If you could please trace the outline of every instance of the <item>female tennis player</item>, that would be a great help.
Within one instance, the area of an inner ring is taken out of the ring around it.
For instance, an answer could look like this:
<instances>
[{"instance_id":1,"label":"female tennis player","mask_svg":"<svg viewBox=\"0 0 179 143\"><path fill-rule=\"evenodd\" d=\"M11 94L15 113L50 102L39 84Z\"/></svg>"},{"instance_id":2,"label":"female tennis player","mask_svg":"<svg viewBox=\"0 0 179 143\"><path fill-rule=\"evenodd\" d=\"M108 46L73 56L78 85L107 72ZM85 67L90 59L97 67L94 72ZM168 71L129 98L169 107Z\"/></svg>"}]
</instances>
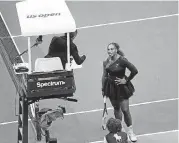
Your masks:
<instances>
[{"instance_id":1,"label":"female tennis player","mask_svg":"<svg viewBox=\"0 0 179 143\"><path fill-rule=\"evenodd\" d=\"M131 81L135 76L138 72L138 71L134 65L127 60L124 56L124 54L120 49L119 45L116 43L110 43L107 47L107 51L109 56L103 63L103 68L104 68L103 72L102 81L102 90L103 96L105 96L109 98L112 105L114 109L114 114L116 119L120 119L122 122L122 112L124 116L124 120L128 128L128 135L131 141L135 142L137 140L136 136L133 131L132 124L132 119L129 108L129 99L133 94L135 90L133 85L132 85ZM127 67L130 71L130 75L127 77L125 73Z\"/></svg>"},{"instance_id":2,"label":"female tennis player","mask_svg":"<svg viewBox=\"0 0 179 143\"><path fill-rule=\"evenodd\" d=\"M122 127L121 122L119 119L110 118L107 122L107 128L109 132L104 138L104 143L128 143L128 138L126 133L121 131Z\"/></svg>"}]
</instances>

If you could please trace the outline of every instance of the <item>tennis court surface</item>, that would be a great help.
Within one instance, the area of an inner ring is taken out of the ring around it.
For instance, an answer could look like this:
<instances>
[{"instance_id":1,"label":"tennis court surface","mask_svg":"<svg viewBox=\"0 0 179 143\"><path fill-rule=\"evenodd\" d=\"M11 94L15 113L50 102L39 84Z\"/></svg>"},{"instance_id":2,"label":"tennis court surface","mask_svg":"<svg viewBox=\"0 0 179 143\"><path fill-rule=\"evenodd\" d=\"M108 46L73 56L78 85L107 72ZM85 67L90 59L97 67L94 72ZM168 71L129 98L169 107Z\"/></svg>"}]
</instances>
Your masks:
<instances>
[{"instance_id":1,"label":"tennis court surface","mask_svg":"<svg viewBox=\"0 0 179 143\"><path fill-rule=\"evenodd\" d=\"M106 57L106 47L111 42L115 42L119 43L127 58L138 68L139 72L133 81L136 89L135 95L130 99L130 107L133 120L134 131L138 136L138 143L178 143L178 107L177 80L178 32L178 2L120 2L67 2L79 29L79 33L75 41L81 54L86 54L87 58L82 69L75 70L75 78L77 89L74 97L78 98L78 103L73 103L56 100L45 100L40 102L40 108L46 107L51 108L56 108L59 104L66 107L67 113L64 119L55 121L50 129L52 136L57 138L59 143L102 143L103 138L107 131L103 131L101 127L101 121L103 102L101 91L102 62ZM2 58L0 58L0 67L1 71L0 78L1 79L0 86L1 91L0 104L0 138L2 143L10 143L17 142L17 118L15 115L15 98L17 98L16 91L12 81L4 64ZM0 11L3 16L20 52L23 52L27 47L27 39L20 36L20 29L17 15L15 7L15 2L0 2ZM39 57L43 57L47 52L52 35L49 35L44 38L43 44L32 50L33 57L33 61ZM33 129L29 121L29 143L35 143L35 138ZM113 111L108 101L109 113L109 117L113 116ZM1 27L0 29L0 37L5 36ZM30 42L34 43L36 37L32 37ZM26 62L27 55L22 56Z\"/></svg>"}]
</instances>

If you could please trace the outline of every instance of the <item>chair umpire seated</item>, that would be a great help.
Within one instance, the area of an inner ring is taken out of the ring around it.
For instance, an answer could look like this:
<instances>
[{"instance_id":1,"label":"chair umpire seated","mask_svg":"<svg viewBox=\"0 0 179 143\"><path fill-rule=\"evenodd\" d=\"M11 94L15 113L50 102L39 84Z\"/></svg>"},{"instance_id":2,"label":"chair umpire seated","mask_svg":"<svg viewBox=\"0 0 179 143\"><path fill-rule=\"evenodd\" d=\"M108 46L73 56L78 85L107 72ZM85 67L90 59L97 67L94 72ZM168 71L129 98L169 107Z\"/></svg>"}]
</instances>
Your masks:
<instances>
[{"instance_id":1,"label":"chair umpire seated","mask_svg":"<svg viewBox=\"0 0 179 143\"><path fill-rule=\"evenodd\" d=\"M65 65L67 62L67 34L64 35L59 37L56 37L58 36L53 37L50 44L48 53L45 57L45 58L54 57L59 57L61 59L63 67L65 70ZM70 56L72 56L75 61L77 65L80 65L85 61L86 57L85 55L84 55L80 57L78 51L77 47L73 42L73 41L77 35L77 29L75 32L71 32L70 35Z\"/></svg>"}]
</instances>

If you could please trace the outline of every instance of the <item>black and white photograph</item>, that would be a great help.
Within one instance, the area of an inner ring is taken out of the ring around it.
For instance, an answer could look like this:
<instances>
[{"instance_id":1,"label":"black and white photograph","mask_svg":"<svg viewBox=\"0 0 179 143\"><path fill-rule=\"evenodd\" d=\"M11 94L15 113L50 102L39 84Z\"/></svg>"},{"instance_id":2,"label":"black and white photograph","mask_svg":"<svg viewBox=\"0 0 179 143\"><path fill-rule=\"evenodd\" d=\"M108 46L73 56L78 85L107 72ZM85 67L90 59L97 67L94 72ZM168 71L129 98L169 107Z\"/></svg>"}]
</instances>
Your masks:
<instances>
[{"instance_id":1,"label":"black and white photograph","mask_svg":"<svg viewBox=\"0 0 179 143\"><path fill-rule=\"evenodd\" d=\"M0 95L0 143L48 143L178 143L178 50L178 1L120 1L107 1L53 0L0 0Z\"/></svg>"}]
</instances>

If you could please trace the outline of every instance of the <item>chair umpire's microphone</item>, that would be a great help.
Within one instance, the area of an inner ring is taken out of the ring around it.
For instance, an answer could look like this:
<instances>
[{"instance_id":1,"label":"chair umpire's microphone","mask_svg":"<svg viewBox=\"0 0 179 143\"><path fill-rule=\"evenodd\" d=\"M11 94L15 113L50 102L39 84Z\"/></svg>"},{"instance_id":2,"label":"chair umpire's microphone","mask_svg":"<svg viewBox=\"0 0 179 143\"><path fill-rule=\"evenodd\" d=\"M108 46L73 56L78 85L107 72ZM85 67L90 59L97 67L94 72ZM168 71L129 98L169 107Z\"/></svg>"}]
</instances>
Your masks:
<instances>
[{"instance_id":1,"label":"chair umpire's microphone","mask_svg":"<svg viewBox=\"0 0 179 143\"><path fill-rule=\"evenodd\" d=\"M40 43L37 42L42 42L43 40L42 39L42 35L41 35L36 39L36 43L32 46L36 46Z\"/></svg>"},{"instance_id":2,"label":"chair umpire's microphone","mask_svg":"<svg viewBox=\"0 0 179 143\"><path fill-rule=\"evenodd\" d=\"M40 42L44 41L42 39L42 35L41 35L36 39L36 43L32 46L31 47L31 48L37 46L38 46L39 42ZM20 57L28 51L28 49L26 50L17 56L16 56L15 60L16 59Z\"/></svg>"},{"instance_id":3,"label":"chair umpire's microphone","mask_svg":"<svg viewBox=\"0 0 179 143\"><path fill-rule=\"evenodd\" d=\"M42 35L40 35L36 40L36 42L42 42L43 40L42 39Z\"/></svg>"}]
</instances>

